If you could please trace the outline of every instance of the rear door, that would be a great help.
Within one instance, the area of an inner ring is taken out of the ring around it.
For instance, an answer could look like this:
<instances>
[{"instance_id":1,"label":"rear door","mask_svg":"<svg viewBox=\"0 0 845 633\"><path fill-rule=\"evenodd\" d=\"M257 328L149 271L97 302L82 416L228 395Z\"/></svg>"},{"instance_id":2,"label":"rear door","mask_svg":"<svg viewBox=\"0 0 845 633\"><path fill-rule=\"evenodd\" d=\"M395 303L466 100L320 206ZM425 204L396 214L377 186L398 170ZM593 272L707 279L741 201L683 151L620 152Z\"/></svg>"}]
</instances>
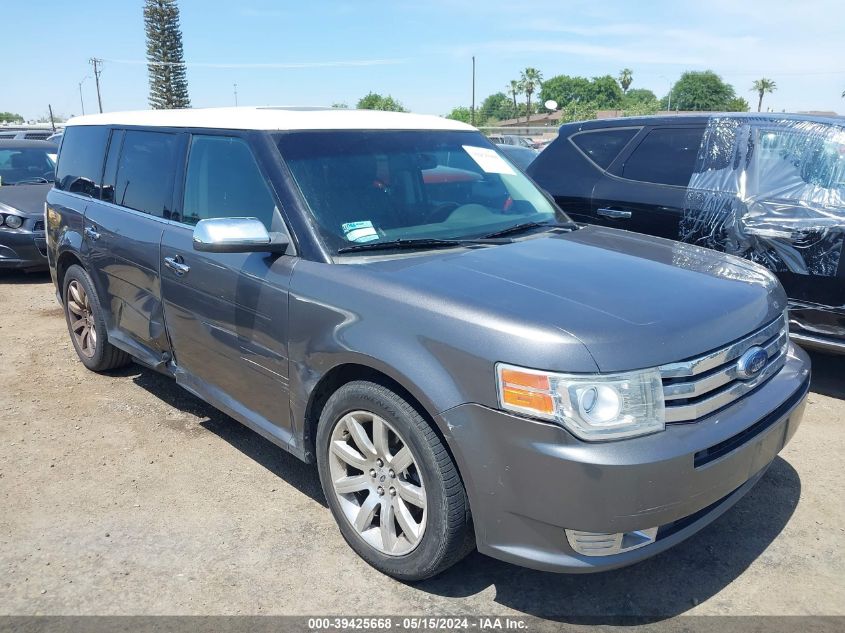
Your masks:
<instances>
[{"instance_id":1,"label":"rear door","mask_svg":"<svg viewBox=\"0 0 845 633\"><path fill-rule=\"evenodd\" d=\"M671 239L678 239L681 220L683 216L688 185L695 166L704 131L704 125L681 125L669 127L653 127L615 160L609 170L596 184L592 192L591 214L596 224L638 232Z\"/></svg>"},{"instance_id":2,"label":"rear door","mask_svg":"<svg viewBox=\"0 0 845 633\"><path fill-rule=\"evenodd\" d=\"M201 219L227 217L256 217L271 231L286 232L278 201L255 155L250 135L194 134L190 139L181 208L164 232L161 247L162 292L168 328L174 351L178 382L222 409L251 424L258 431L287 443L291 440L288 383L287 335L289 279L297 258L263 253L211 253L195 251L192 245L193 226Z\"/></svg>"},{"instance_id":3,"label":"rear door","mask_svg":"<svg viewBox=\"0 0 845 633\"><path fill-rule=\"evenodd\" d=\"M159 249L165 221L169 219L173 206L174 169L183 146L180 135L168 132L118 129L112 131L103 179L101 199L89 202L85 214L84 238L86 242L89 267L105 312L109 338L148 364L156 365L169 359L169 347L164 326L159 273Z\"/></svg>"},{"instance_id":4,"label":"rear door","mask_svg":"<svg viewBox=\"0 0 845 633\"><path fill-rule=\"evenodd\" d=\"M610 127L572 132L578 128L563 126L560 136L537 156L526 171L537 183L553 196L557 204L576 222L593 224L600 223L601 219L596 217L591 206L593 187L617 157L640 131L641 127Z\"/></svg>"}]
</instances>

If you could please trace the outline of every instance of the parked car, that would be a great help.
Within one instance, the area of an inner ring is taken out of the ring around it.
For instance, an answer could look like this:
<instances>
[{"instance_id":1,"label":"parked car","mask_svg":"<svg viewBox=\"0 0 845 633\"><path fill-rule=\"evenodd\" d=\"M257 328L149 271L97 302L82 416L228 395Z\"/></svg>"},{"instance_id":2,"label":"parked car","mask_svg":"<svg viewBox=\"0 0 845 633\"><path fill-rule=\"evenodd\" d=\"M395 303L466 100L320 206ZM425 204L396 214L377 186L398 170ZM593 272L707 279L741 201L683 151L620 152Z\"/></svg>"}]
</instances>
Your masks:
<instances>
[{"instance_id":1,"label":"parked car","mask_svg":"<svg viewBox=\"0 0 845 633\"><path fill-rule=\"evenodd\" d=\"M526 170L528 166L535 159L539 152L537 150L526 147L504 144L497 144L499 151L521 169Z\"/></svg>"},{"instance_id":2,"label":"parked car","mask_svg":"<svg viewBox=\"0 0 845 633\"><path fill-rule=\"evenodd\" d=\"M33 129L4 129L0 128L0 140L46 140L55 133L50 129L39 128Z\"/></svg>"},{"instance_id":3,"label":"parked car","mask_svg":"<svg viewBox=\"0 0 845 633\"><path fill-rule=\"evenodd\" d=\"M529 137L520 135L510 134L506 134L504 135L491 135L488 137L490 141L498 145L508 145L535 149L535 141Z\"/></svg>"},{"instance_id":4,"label":"parked car","mask_svg":"<svg viewBox=\"0 0 845 633\"><path fill-rule=\"evenodd\" d=\"M599 227L579 228L477 131L462 123L435 117L368 111L225 108L93 115L69 121L47 210L49 261L73 346L86 368L106 372L134 360L173 377L177 383L308 463L315 461L330 510L349 545L377 570L407 581L430 577L456 562L471 549L522 565L561 572L593 571L627 565L662 551L714 521L752 487L799 426L811 375L807 355L789 343L784 291L769 271L750 262L697 247Z\"/></svg>"},{"instance_id":5,"label":"parked car","mask_svg":"<svg viewBox=\"0 0 845 633\"><path fill-rule=\"evenodd\" d=\"M720 250L755 261L775 272L789 295L792 337L802 344L845 354L845 260L842 243L845 236L845 119L776 114L731 114L719 115L661 116L589 121L561 126L560 135L527 170L572 218L579 222L630 230Z\"/></svg>"},{"instance_id":6,"label":"parked car","mask_svg":"<svg viewBox=\"0 0 845 633\"><path fill-rule=\"evenodd\" d=\"M44 203L54 180L57 148L53 144L43 141L21 140L0 140L0 269L12 268L23 269L46 269L47 265L44 226Z\"/></svg>"},{"instance_id":7,"label":"parked car","mask_svg":"<svg viewBox=\"0 0 845 633\"><path fill-rule=\"evenodd\" d=\"M60 146L63 135L63 131L59 131L47 137L45 140L49 142L53 143L58 146Z\"/></svg>"}]
</instances>

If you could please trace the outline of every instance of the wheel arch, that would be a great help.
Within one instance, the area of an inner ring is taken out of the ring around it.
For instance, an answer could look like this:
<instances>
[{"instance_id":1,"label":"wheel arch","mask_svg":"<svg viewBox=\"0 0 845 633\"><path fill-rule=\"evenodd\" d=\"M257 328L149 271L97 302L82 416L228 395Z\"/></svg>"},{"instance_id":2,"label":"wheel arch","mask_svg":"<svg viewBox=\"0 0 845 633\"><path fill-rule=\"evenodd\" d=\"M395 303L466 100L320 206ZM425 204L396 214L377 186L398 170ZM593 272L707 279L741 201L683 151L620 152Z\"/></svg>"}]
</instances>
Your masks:
<instances>
[{"instance_id":1,"label":"wheel arch","mask_svg":"<svg viewBox=\"0 0 845 633\"><path fill-rule=\"evenodd\" d=\"M322 376L311 391L305 409L303 423L303 446L306 461L313 463L316 458L316 433L321 413L330 396L345 384L360 380L372 382L388 388L407 401L428 423L441 440L457 468L458 463L453 453L448 435L439 425L433 412L423 403L424 397L419 397L414 393L419 391L412 385L406 386L403 381L377 368L358 362L344 362L333 367Z\"/></svg>"},{"instance_id":2,"label":"wheel arch","mask_svg":"<svg viewBox=\"0 0 845 633\"><path fill-rule=\"evenodd\" d=\"M64 286L64 280L68 269L73 265L78 265L84 269L84 265L81 259L77 253L71 250L65 250L58 255L56 266L56 281L58 294L63 300Z\"/></svg>"}]
</instances>

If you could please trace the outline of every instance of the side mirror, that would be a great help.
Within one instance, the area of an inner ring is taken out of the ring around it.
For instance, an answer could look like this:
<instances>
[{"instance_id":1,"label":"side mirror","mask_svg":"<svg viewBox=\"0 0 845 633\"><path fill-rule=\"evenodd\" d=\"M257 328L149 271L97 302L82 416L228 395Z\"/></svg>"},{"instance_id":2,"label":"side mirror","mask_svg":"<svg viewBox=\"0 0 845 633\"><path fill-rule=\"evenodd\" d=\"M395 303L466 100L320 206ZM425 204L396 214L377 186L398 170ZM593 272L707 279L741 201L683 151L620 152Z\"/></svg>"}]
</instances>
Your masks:
<instances>
[{"instance_id":1,"label":"side mirror","mask_svg":"<svg viewBox=\"0 0 845 633\"><path fill-rule=\"evenodd\" d=\"M195 227L193 233L193 246L194 250L205 252L228 253L237 253L258 252L281 253L286 251L288 244L286 237L281 233L269 233L262 222L255 218L212 218L200 220Z\"/></svg>"}]
</instances>

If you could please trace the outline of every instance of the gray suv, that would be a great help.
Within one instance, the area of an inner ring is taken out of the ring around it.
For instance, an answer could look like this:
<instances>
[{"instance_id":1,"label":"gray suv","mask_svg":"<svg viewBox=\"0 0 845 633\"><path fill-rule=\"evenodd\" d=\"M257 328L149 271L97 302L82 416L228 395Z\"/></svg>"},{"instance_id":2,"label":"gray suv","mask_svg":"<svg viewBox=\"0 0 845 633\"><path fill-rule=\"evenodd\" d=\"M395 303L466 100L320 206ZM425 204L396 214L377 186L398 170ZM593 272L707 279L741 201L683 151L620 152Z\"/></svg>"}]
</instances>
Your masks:
<instances>
[{"instance_id":1,"label":"gray suv","mask_svg":"<svg viewBox=\"0 0 845 633\"><path fill-rule=\"evenodd\" d=\"M555 572L595 571L631 564L680 542L726 511L753 486L799 426L811 375L807 355L789 343L785 293L770 272L748 261L681 243L600 227L579 228L488 140L470 126L436 117L365 111L244 108L98 114L69 121L46 213L49 264L76 352L87 368L102 372L135 361L173 377L178 384L305 461L316 463L329 507L350 547L378 570L406 581L427 578L453 564L473 548L506 561Z\"/></svg>"}]
</instances>

